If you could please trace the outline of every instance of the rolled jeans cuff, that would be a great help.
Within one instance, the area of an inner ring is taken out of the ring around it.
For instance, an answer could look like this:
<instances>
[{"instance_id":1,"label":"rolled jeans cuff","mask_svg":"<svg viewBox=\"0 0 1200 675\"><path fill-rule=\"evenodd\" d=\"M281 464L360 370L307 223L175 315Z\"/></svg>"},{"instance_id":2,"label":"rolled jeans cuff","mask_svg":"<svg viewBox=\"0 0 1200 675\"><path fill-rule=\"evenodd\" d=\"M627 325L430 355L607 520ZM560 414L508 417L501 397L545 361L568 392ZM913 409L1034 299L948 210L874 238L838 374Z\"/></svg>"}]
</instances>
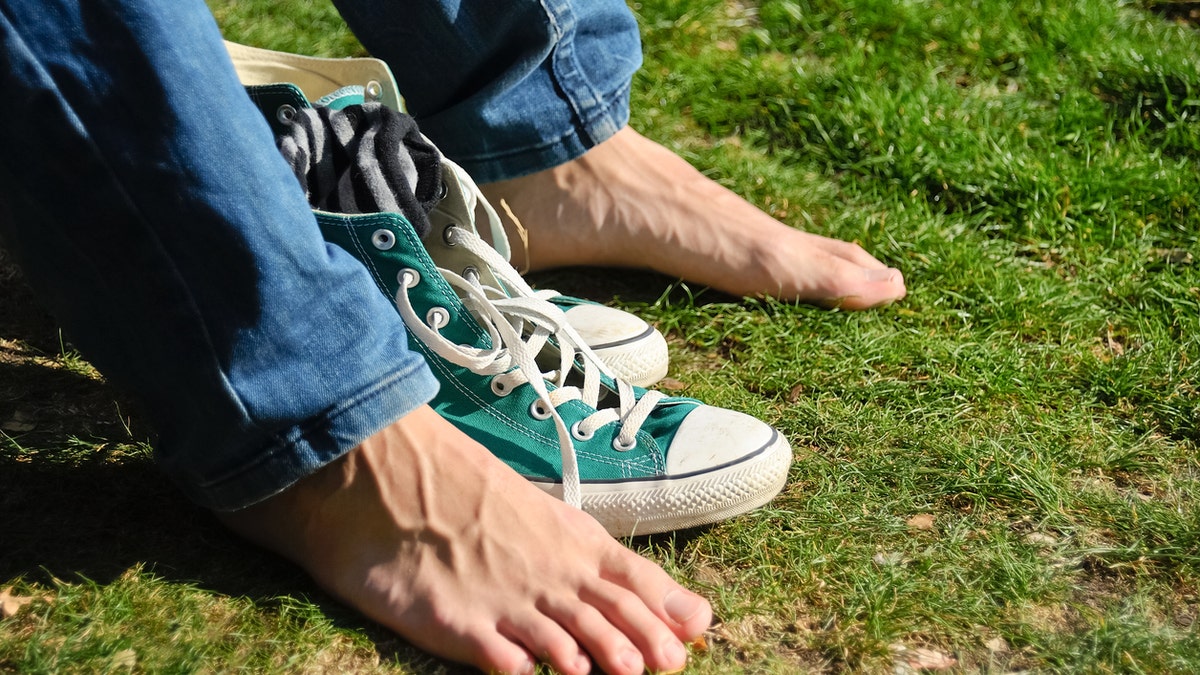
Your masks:
<instances>
[{"instance_id":1,"label":"rolled jeans cuff","mask_svg":"<svg viewBox=\"0 0 1200 675\"><path fill-rule=\"evenodd\" d=\"M465 170L481 184L520 177L560 165L579 157L596 145L610 138L628 124L630 116L630 88L626 86L606 96L607 104L591 110L593 116L557 137L541 139L519 148L493 153L458 154L458 161Z\"/></svg>"},{"instance_id":2,"label":"rolled jeans cuff","mask_svg":"<svg viewBox=\"0 0 1200 675\"><path fill-rule=\"evenodd\" d=\"M483 183L519 177L570 161L613 135L628 123L630 83L642 60L639 27L625 0L516 0L470 3L444 0L416 3L333 0L367 51L389 64L410 110L426 133L446 155L464 167L477 182Z\"/></svg>"},{"instance_id":3,"label":"rolled jeans cuff","mask_svg":"<svg viewBox=\"0 0 1200 675\"><path fill-rule=\"evenodd\" d=\"M408 368L395 372L325 412L277 433L268 446L237 455L247 457L246 461L222 473L195 477L180 474L168 465L164 467L194 502L217 511L231 511L246 507L284 491L298 481L341 457L376 432L430 401L437 392L439 384L423 360L408 362Z\"/></svg>"}]
</instances>

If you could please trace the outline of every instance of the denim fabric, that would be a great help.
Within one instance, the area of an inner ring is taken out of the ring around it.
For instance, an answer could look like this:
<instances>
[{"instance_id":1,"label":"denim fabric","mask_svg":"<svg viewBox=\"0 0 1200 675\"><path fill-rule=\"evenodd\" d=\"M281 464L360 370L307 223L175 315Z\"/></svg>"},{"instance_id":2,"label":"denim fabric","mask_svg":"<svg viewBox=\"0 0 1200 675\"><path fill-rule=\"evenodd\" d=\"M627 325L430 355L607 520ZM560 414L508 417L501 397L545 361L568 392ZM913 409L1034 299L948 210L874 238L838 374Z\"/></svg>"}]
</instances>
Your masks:
<instances>
[{"instance_id":1,"label":"denim fabric","mask_svg":"<svg viewBox=\"0 0 1200 675\"><path fill-rule=\"evenodd\" d=\"M623 0L446 0L411 2L396 0L333 0L352 29L371 54L387 62L423 132L478 182L488 182L526 175L573 159L626 126L629 118L629 89L632 76L641 64L641 46L636 21Z\"/></svg>"},{"instance_id":2,"label":"denim fabric","mask_svg":"<svg viewBox=\"0 0 1200 675\"><path fill-rule=\"evenodd\" d=\"M423 359L408 349L405 329L392 304L377 290L363 266L336 246L326 244L294 176L275 148L270 129L237 80L211 15L202 0L0 0L0 233L73 342L113 382L139 395L159 433L158 454L164 468L199 504L222 511L240 508L286 488L432 397L438 387Z\"/></svg>"}]
</instances>

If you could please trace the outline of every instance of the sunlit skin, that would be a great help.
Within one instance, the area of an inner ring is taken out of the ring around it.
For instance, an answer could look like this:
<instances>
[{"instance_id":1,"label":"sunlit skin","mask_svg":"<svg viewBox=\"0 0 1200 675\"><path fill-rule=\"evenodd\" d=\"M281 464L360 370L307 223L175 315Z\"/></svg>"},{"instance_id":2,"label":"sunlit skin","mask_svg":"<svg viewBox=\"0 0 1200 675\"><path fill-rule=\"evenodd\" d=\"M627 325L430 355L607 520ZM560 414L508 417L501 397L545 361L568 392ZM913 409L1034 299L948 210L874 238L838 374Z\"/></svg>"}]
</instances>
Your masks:
<instances>
[{"instance_id":1,"label":"sunlit skin","mask_svg":"<svg viewBox=\"0 0 1200 675\"><path fill-rule=\"evenodd\" d=\"M527 247L510 221L514 266L531 271L574 265L617 266L649 269L739 296L771 297L851 310L871 308L904 298L906 290L902 273L883 264L858 245L804 232L779 222L703 174L669 150L626 127L575 160L527 176L481 186L492 204L504 202L527 233Z\"/></svg>"},{"instance_id":2,"label":"sunlit skin","mask_svg":"<svg viewBox=\"0 0 1200 675\"><path fill-rule=\"evenodd\" d=\"M586 675L594 665L614 675L677 671L687 663L684 644L703 634L713 619L707 600L679 585L658 566L618 543L591 517L536 488L425 405L369 438L356 449L276 496L222 518L234 531L300 564L326 590L428 652L491 672L532 673L538 660L567 675Z\"/></svg>"}]
</instances>

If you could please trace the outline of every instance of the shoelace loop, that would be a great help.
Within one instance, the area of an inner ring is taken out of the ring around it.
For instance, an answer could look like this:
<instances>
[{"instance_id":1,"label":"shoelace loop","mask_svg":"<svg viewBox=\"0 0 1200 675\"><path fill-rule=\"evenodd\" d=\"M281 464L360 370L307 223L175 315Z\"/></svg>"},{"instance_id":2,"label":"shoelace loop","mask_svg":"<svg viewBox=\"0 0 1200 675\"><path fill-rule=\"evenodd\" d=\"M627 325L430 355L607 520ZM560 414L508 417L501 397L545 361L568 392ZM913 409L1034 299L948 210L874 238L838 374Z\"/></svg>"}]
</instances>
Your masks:
<instances>
[{"instance_id":1,"label":"shoelace loop","mask_svg":"<svg viewBox=\"0 0 1200 675\"><path fill-rule=\"evenodd\" d=\"M528 412L536 419L554 419L562 458L563 501L577 507L581 506L581 485L573 439L582 442L592 439L599 428L617 421L621 425L611 445L622 453L636 448L638 433L664 395L655 391L644 391L639 395L632 385L612 377L567 320L561 309L537 296L515 272L505 274L510 268L500 255L477 236L462 228L447 228L446 236L467 248L490 268L498 281L526 292L512 297L500 289L484 286L474 274L470 280L449 270L439 269L446 281L457 291L464 305L490 337L490 349L458 344L440 334L450 316L445 308L434 307L427 314L428 323L417 316L408 292L420 282L420 274L410 269L402 270L395 302L409 331L438 356L482 376L492 376L490 386L495 395L505 397L522 384L529 384L539 396ZM565 402L579 400L596 410L568 428L558 409ZM559 354L558 369L543 373L535 361L551 341ZM582 371L583 386L567 385L568 375ZM601 407L601 394L617 396L616 405ZM612 381L612 389L602 388L605 375Z\"/></svg>"}]
</instances>

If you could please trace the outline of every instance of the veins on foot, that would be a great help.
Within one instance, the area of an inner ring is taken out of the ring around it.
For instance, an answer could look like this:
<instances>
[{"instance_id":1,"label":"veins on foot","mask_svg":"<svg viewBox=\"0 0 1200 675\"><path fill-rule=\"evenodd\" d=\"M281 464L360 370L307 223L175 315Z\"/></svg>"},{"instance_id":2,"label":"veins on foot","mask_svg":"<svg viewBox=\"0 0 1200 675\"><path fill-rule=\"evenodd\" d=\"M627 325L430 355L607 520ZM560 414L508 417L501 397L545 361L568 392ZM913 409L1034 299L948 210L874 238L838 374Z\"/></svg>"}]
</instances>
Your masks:
<instances>
[{"instance_id":1,"label":"veins on foot","mask_svg":"<svg viewBox=\"0 0 1200 675\"><path fill-rule=\"evenodd\" d=\"M539 491L425 405L377 434L340 459L265 502L221 517L234 531L299 563L327 590L426 651L489 671L531 673L539 659L565 674L587 674L594 663L608 673L636 675L647 669L673 672L686 663L685 644L703 633L711 620L711 609L706 600L675 583L662 569L613 540L593 518Z\"/></svg>"}]
</instances>

